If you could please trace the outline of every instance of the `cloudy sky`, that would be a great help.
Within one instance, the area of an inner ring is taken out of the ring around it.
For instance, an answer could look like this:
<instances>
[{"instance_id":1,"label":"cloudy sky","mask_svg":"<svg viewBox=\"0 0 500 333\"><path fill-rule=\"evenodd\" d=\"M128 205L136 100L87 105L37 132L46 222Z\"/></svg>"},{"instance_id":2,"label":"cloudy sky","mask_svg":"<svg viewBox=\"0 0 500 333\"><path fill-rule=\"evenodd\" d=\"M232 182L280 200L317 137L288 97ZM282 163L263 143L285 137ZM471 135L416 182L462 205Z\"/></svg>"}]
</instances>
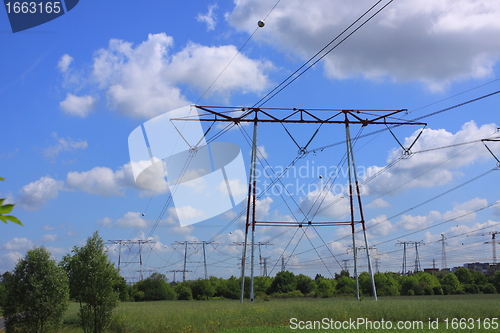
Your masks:
<instances>
[{"instance_id":1,"label":"cloudy sky","mask_svg":"<svg viewBox=\"0 0 500 333\"><path fill-rule=\"evenodd\" d=\"M8 224L0 235L0 272L12 269L17 259L34 246L44 245L59 259L97 230L105 240L152 240L142 249L144 275L156 270L173 279L172 271L183 269L183 247L176 242L216 242L205 246L210 275L223 276L238 275L241 248L233 243L243 241L242 204L202 222L181 228L168 187L157 191L136 186L127 138L136 127L157 116L186 105L252 106L328 44L332 51L305 73L267 102L263 107L346 109L409 109L399 117L409 120L421 117L428 127L402 126L386 132L384 125L351 126L352 136L360 135L355 144L357 174L361 180L369 246L375 246L380 271L400 271L403 252L397 241L423 241L418 250L422 267L441 266L441 233L446 237L447 267L475 261L493 262L490 233L500 230L496 162L480 139L498 137L498 112L500 73L500 2L492 0L411 0L377 1L318 0L313 2L246 0L199 3L194 2L86 0L60 18L24 32L12 34L6 12L0 14L1 69L0 92L2 122L0 154L0 196L17 205L13 211L25 227ZM343 161L345 132L342 125L323 125L308 146L309 153L295 163L275 187L265 191L267 185L296 158L317 130L317 125L288 125L264 124L259 126L259 193L256 218L268 221L347 221L350 203L344 197L347 167ZM267 270L273 276L281 267L280 256L285 255L288 270L313 276L317 273L330 276L346 263L352 268L350 227L285 228L257 227L256 242L270 243L260 247L261 257L269 257ZM113 261L133 262L120 267L128 280L138 279L137 246L109 247ZM245 135L252 133L249 125L227 131L215 141L237 143L246 166L251 153ZM204 276L201 244L188 246L187 278ZM487 142L492 152L500 157L500 142ZM413 268L416 251L408 249L408 267ZM193 194L206 192L203 184L192 183ZM403 155L401 146L412 146L412 155ZM366 270L365 256L360 254L360 270ZM362 233L357 233L358 246L362 245ZM213 135L225 127L217 123ZM263 28L257 27L258 20L266 20ZM182 213L197 215L195 209ZM347 32L330 44L347 27Z\"/></svg>"}]
</instances>

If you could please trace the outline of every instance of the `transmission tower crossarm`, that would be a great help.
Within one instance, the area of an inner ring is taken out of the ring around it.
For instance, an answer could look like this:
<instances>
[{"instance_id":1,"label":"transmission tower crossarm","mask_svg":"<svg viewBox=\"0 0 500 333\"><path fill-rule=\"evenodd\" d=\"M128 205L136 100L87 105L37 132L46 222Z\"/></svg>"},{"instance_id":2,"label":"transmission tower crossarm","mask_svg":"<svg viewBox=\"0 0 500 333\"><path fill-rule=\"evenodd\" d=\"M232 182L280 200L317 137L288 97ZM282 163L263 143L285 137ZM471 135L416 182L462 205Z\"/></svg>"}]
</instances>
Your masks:
<instances>
[{"instance_id":1,"label":"transmission tower crossarm","mask_svg":"<svg viewBox=\"0 0 500 333\"><path fill-rule=\"evenodd\" d=\"M311 123L334 124L344 124L347 122L351 124L360 124L364 126L371 124L400 125L404 124L419 125L426 125L426 123L399 119L392 120L392 116L402 112L406 112L406 109L394 110L328 109L308 109L286 108L259 108L237 107L209 106L204 106L194 105L193 107L203 111L201 114L190 116L175 118L171 118L171 121L192 121L225 122L242 123L246 122L255 123ZM338 119L343 114L345 115L345 119ZM223 111L215 111L216 109ZM253 113L255 117L251 117Z\"/></svg>"}]
</instances>

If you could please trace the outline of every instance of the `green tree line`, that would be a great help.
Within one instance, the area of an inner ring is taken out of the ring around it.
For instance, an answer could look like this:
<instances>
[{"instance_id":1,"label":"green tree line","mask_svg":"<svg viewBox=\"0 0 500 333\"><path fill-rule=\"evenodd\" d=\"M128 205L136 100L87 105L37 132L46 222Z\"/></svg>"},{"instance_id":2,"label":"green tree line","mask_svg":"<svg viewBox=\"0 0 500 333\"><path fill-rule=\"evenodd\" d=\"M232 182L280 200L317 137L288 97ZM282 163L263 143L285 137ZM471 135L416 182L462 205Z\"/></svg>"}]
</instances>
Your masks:
<instances>
[{"instance_id":1,"label":"green tree line","mask_svg":"<svg viewBox=\"0 0 500 333\"><path fill-rule=\"evenodd\" d=\"M85 333L95 333L104 332L111 323L113 312L120 301L197 300L222 299L240 299L241 278L232 277L225 279L212 276L208 279L200 279L170 284L164 274L154 273L147 278L129 286L108 258L102 237L96 231L82 247L76 247L58 263L52 258L50 253L45 247L36 247L28 251L24 258L20 259L12 272L3 273L0 283L0 302L6 322L6 332L50 332L57 331L71 299L80 305L78 314L81 327ZM419 272L412 275L401 275L397 273L377 273L374 277L378 296L397 296L496 293L500 291L500 270L492 276L486 276L481 273L464 268L459 268L454 273L442 272L435 273ZM267 300L273 298L354 296L356 287L354 278L345 270L331 278L326 278L318 274L313 278L302 274L296 275L292 272L282 270L275 277L257 276L254 280L255 297ZM370 275L364 271L358 278L361 296L371 296L372 292ZM245 297L249 298L250 278L245 277Z\"/></svg>"},{"instance_id":2,"label":"green tree line","mask_svg":"<svg viewBox=\"0 0 500 333\"><path fill-rule=\"evenodd\" d=\"M412 275L401 275L397 273L376 273L374 277L378 296L394 296L433 295L496 293L500 290L500 271L492 276L486 276L479 272L462 267L451 273L442 271L435 274L424 272L419 272ZM201 279L175 283L168 283L165 274L153 273L150 277L131 286L125 286L122 295L122 300L137 301L172 300L205 300L215 298L240 299L241 278L231 277L227 279L219 278L212 276L207 280ZM346 271L336 274L334 278L326 278L318 274L314 279L302 274L296 275L290 271L278 272L275 277L258 276L254 278L254 288L256 296L264 299L275 298L302 297L317 297L326 298L338 296L354 296L356 291L355 279ZM358 277L360 293L363 296L372 296L371 279L369 273L363 272ZM249 298L250 278L245 277L245 297Z\"/></svg>"}]
</instances>

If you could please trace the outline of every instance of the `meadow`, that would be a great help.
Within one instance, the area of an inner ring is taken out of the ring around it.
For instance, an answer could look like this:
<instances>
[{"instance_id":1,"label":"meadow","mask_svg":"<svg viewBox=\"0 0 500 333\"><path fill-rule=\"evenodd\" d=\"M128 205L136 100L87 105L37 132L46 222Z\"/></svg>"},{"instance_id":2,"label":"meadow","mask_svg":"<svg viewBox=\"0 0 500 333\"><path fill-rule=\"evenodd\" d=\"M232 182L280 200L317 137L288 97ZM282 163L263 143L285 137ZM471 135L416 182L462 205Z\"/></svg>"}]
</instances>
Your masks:
<instances>
[{"instance_id":1,"label":"meadow","mask_svg":"<svg viewBox=\"0 0 500 333\"><path fill-rule=\"evenodd\" d=\"M311 298L258 300L252 304L247 300L242 304L234 300L182 301L122 302L115 312L112 325L108 331L119 333L189 332L254 333L261 332L265 333L298 332L306 331L319 332L340 331L345 332L364 332L368 331L381 332L391 331L420 332L500 332L500 327L494 329L493 325L488 329L478 329L478 325L493 318L500 318L500 294L492 295L459 295L437 296L383 297L376 301L367 298L357 301L352 298ZM366 324L354 328L336 330L333 325L325 329L310 330L290 329L290 318L297 318L296 324L302 320L305 327L307 321L321 321L326 318L336 321L356 321L358 317L368 321L380 322L382 319L393 322L393 329L366 329ZM79 333L77 313L79 305L72 303L65 317L62 333ZM473 318L465 329L452 329L452 318ZM407 329L396 330L397 321L409 321ZM439 329L429 329L429 321L439 320ZM421 320L423 328L417 325ZM445 321L448 317L448 329ZM416 321L414 328L409 328Z\"/></svg>"}]
</instances>

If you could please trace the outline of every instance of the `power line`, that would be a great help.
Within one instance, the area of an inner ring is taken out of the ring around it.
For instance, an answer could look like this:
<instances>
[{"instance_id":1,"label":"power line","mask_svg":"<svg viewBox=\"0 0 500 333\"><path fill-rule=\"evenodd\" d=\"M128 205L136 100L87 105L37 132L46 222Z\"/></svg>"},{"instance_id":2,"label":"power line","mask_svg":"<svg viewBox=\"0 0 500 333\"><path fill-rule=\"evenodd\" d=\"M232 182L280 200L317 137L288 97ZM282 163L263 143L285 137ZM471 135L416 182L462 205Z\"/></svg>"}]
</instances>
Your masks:
<instances>
[{"instance_id":1,"label":"power line","mask_svg":"<svg viewBox=\"0 0 500 333\"><path fill-rule=\"evenodd\" d=\"M353 34L356 32L389 5L394 0L391 0L380 9L367 19L360 25L351 32L348 35L318 58L319 59L313 60L318 56L327 48L336 41L357 23L365 16L375 8L382 0L380 0L377 2L350 25L332 40L305 63L262 98L256 103L255 103L253 107L261 107L283 90L302 75L310 69L327 55L341 44ZM308 63L312 63L308 66L301 72L300 72Z\"/></svg>"},{"instance_id":2,"label":"power line","mask_svg":"<svg viewBox=\"0 0 500 333\"><path fill-rule=\"evenodd\" d=\"M227 64L214 80L198 99L195 104L199 104L198 103L206 94L213 86L227 69L241 52L243 49L253 37L259 28L258 26L238 50L236 54L233 57ZM267 18L277 6L281 0L278 0L272 8L264 18L264 22Z\"/></svg>"}]
</instances>

